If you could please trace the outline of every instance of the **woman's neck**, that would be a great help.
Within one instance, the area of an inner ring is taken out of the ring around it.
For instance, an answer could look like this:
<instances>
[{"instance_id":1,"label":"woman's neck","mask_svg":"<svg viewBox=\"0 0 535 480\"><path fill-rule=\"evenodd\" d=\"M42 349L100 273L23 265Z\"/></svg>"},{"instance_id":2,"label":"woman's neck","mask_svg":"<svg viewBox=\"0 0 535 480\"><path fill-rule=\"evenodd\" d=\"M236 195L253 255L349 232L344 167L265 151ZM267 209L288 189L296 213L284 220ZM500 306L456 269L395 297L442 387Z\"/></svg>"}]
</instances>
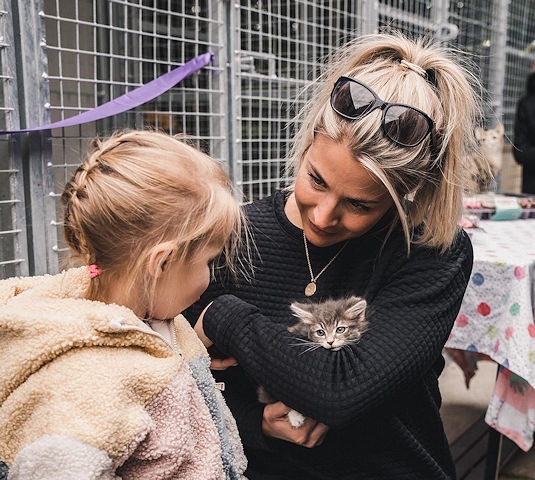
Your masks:
<instances>
[{"instance_id":1,"label":"woman's neck","mask_svg":"<svg viewBox=\"0 0 535 480\"><path fill-rule=\"evenodd\" d=\"M303 228L301 216L300 211L297 205L294 192L292 192L287 199L284 209L285 214L290 222L295 226L302 229Z\"/></svg>"}]
</instances>

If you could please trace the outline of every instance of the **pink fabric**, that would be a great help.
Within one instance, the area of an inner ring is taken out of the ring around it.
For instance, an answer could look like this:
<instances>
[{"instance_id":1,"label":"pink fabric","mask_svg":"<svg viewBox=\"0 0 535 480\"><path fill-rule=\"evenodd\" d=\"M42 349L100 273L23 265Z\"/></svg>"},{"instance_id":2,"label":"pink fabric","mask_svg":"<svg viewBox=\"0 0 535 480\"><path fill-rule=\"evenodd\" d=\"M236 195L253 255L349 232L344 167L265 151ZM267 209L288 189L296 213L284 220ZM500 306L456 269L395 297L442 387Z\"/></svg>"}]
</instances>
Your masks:
<instances>
[{"instance_id":1,"label":"pink fabric","mask_svg":"<svg viewBox=\"0 0 535 480\"><path fill-rule=\"evenodd\" d=\"M526 452L533 446L533 432L535 428L535 390L522 378L503 367L499 370L494 390L485 419L486 423L513 441Z\"/></svg>"},{"instance_id":2,"label":"pink fabric","mask_svg":"<svg viewBox=\"0 0 535 480\"><path fill-rule=\"evenodd\" d=\"M171 383L147 408L153 422L152 429L142 442L138 445L125 463L117 471L123 480L146 479L155 480L177 478L188 480L208 479L213 480L225 479L221 458L221 446L217 430L188 367L184 365L179 374ZM192 440L184 443L184 438L189 438Z\"/></svg>"}]
</instances>

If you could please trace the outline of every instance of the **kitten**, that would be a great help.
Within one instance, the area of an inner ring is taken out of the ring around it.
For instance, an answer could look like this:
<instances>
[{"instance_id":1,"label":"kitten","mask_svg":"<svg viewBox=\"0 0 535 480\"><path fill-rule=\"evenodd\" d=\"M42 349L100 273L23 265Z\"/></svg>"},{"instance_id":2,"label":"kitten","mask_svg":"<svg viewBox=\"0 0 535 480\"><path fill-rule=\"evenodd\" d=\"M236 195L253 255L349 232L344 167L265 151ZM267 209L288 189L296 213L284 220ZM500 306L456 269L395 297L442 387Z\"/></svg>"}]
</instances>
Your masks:
<instances>
[{"instance_id":1,"label":"kitten","mask_svg":"<svg viewBox=\"0 0 535 480\"><path fill-rule=\"evenodd\" d=\"M494 128L486 130L477 126L475 130L475 134L480 146L479 152L475 152L469 159L471 172L473 183L473 189L475 193L479 193L491 190L496 190L497 186L497 177L502 167L503 161L504 135L504 126L500 123Z\"/></svg>"},{"instance_id":2,"label":"kitten","mask_svg":"<svg viewBox=\"0 0 535 480\"><path fill-rule=\"evenodd\" d=\"M329 299L320 303L305 303L293 302L290 307L294 315L298 320L296 324L288 328L289 332L296 334L301 338L297 338L307 347L303 353L322 347L332 351L337 351L344 347L357 342L369 325L365 317L366 300L361 297L352 296L347 298L335 299ZM298 428L305 422L305 416L292 409L288 414L289 421L292 426ZM261 385L257 391L259 403L273 403L277 401L271 397Z\"/></svg>"},{"instance_id":3,"label":"kitten","mask_svg":"<svg viewBox=\"0 0 535 480\"><path fill-rule=\"evenodd\" d=\"M495 128L486 130L478 127L475 131L476 138L479 142L483 154L490 164L492 173L495 178L501 169L503 161L504 135L504 126L500 122Z\"/></svg>"}]
</instances>

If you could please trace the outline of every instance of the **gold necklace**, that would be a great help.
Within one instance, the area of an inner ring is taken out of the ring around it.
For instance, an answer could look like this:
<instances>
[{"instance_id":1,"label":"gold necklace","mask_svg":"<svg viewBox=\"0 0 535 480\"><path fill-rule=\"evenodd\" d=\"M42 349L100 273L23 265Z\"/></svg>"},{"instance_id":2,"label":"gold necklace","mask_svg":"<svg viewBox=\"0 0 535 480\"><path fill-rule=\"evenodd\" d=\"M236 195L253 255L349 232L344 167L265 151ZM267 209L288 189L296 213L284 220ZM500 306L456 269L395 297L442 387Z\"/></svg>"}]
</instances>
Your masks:
<instances>
[{"instance_id":1,"label":"gold necklace","mask_svg":"<svg viewBox=\"0 0 535 480\"><path fill-rule=\"evenodd\" d=\"M333 257L316 276L314 276L311 265L305 232L303 231L303 236L305 252L310 275L310 281L305 288L304 294L308 297L310 297L314 295L317 289L316 282L317 280L334 261L340 254L348 244L349 240L347 240L341 248L337 252Z\"/></svg>"}]
</instances>

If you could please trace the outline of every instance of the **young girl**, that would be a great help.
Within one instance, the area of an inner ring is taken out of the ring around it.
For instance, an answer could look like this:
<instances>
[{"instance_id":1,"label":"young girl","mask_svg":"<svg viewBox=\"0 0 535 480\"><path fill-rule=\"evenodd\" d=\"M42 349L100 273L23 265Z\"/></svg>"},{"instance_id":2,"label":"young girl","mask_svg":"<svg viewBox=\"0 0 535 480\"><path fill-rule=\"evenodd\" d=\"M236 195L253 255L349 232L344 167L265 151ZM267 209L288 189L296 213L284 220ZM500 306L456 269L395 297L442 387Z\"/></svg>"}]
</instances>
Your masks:
<instances>
[{"instance_id":1,"label":"young girl","mask_svg":"<svg viewBox=\"0 0 535 480\"><path fill-rule=\"evenodd\" d=\"M236 426L210 373L208 354L180 312L198 299L209 283L212 261L223 251L225 259L231 263L243 220L224 171L209 157L167 134L145 131L133 131L116 134L102 142L98 141L66 186L62 197L65 207L65 235L67 243L86 265L51 276L15 278L0 281L0 431L0 458L9 468L9 479L241 479L246 464Z\"/></svg>"},{"instance_id":2,"label":"young girl","mask_svg":"<svg viewBox=\"0 0 535 480\"><path fill-rule=\"evenodd\" d=\"M250 479L425 480L452 480L455 470L439 413L441 400L437 379L444 366L442 351L462 301L472 268L472 248L468 237L458 226L462 211L463 182L471 179L466 161L476 146L474 131L478 108L469 73L446 48L396 35L375 35L358 38L332 54L302 115L292 154L293 186L247 206L247 215L256 246L253 255L254 278L240 280L238 287L220 282L213 284L200 303L186 313L193 324L204 306L213 300L197 328L208 346L212 340L220 351L237 359L238 365L216 375L226 386L224 393L239 425L249 464L246 474ZM333 352L322 348L303 353L286 331L293 321L290 303L307 299L315 302L352 295L366 298L368 327L356 345ZM257 383L282 402L266 405L258 403L255 393ZM286 415L293 408L308 417L301 428L291 427Z\"/></svg>"}]
</instances>

